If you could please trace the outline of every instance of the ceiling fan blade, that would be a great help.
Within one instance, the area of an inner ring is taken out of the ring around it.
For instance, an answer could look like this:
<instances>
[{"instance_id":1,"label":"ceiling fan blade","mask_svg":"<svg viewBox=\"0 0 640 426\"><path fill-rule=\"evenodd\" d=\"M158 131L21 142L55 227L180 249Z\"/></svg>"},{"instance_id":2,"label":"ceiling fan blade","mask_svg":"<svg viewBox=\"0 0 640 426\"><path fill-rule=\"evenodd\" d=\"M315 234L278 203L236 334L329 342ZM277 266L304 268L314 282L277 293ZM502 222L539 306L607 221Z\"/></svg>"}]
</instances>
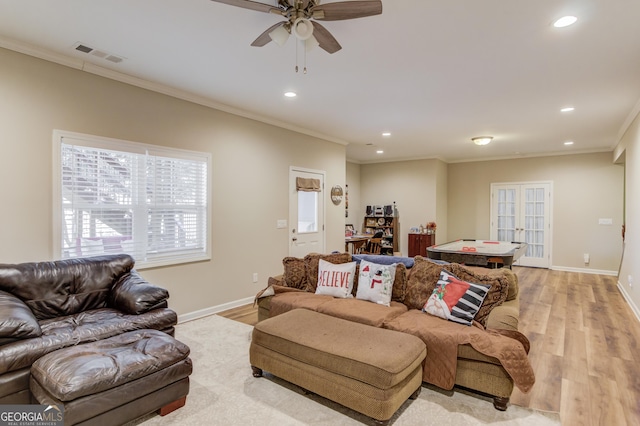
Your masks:
<instances>
[{"instance_id":1,"label":"ceiling fan blade","mask_svg":"<svg viewBox=\"0 0 640 426\"><path fill-rule=\"evenodd\" d=\"M381 0L370 0L368 1L349 1L329 3L315 6L311 9L314 19L328 21L352 19L382 14L382 4Z\"/></svg>"},{"instance_id":2,"label":"ceiling fan blade","mask_svg":"<svg viewBox=\"0 0 640 426\"><path fill-rule=\"evenodd\" d=\"M256 2L249 0L210 0L216 2L226 4L234 6L253 10L268 13L275 12L281 14L282 11L279 7L267 4Z\"/></svg>"},{"instance_id":3,"label":"ceiling fan blade","mask_svg":"<svg viewBox=\"0 0 640 426\"><path fill-rule=\"evenodd\" d=\"M320 24L314 21L312 21L314 28L313 35L318 42L320 47L329 53L332 54L338 51L342 48L336 39L331 35L327 29Z\"/></svg>"},{"instance_id":4,"label":"ceiling fan blade","mask_svg":"<svg viewBox=\"0 0 640 426\"><path fill-rule=\"evenodd\" d=\"M270 27L266 30L251 43L251 46L257 47L261 47L267 44L272 41L270 34L272 31L286 23L286 21L284 21L276 24Z\"/></svg>"}]
</instances>

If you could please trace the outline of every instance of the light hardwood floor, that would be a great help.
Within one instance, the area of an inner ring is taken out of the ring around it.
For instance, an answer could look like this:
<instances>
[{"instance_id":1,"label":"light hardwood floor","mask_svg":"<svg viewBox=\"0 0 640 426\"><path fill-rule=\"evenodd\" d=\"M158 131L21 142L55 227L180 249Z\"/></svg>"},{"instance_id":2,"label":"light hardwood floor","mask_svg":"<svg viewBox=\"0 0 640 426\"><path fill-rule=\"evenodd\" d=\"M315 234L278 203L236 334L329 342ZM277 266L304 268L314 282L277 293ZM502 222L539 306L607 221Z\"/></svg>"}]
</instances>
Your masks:
<instances>
[{"instance_id":1,"label":"light hardwood floor","mask_svg":"<svg viewBox=\"0 0 640 426\"><path fill-rule=\"evenodd\" d=\"M536 374L536 385L527 395L515 389L511 398L512 404L541 410L559 412L564 426L579 426L599 425L608 426L640 425L640 324L618 290L616 277L541 269L515 267L520 283L520 331L528 337L531 343L529 356ZM225 317L252 325L257 322L257 309L250 305L219 313Z\"/></svg>"}]
</instances>

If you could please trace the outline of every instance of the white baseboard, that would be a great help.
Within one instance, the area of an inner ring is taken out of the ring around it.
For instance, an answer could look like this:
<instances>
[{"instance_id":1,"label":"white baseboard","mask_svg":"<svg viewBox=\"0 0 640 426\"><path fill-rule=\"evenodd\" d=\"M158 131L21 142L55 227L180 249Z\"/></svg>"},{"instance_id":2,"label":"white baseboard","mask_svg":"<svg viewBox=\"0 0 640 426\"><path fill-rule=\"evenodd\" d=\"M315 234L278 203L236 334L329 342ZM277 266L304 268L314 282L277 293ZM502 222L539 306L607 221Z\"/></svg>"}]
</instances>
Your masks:
<instances>
[{"instance_id":1,"label":"white baseboard","mask_svg":"<svg viewBox=\"0 0 640 426\"><path fill-rule=\"evenodd\" d=\"M617 277L619 271L604 270L600 270L585 268L566 267L562 266L554 266L556 265L550 267L551 270L563 271L568 272L574 272L592 274L615 276Z\"/></svg>"},{"instance_id":2,"label":"white baseboard","mask_svg":"<svg viewBox=\"0 0 640 426\"><path fill-rule=\"evenodd\" d=\"M617 286L623 296L623 297L628 304L632 311L635 315L638 321L640 321L640 310L638 307L631 298L627 291L620 281L618 281Z\"/></svg>"},{"instance_id":3,"label":"white baseboard","mask_svg":"<svg viewBox=\"0 0 640 426\"><path fill-rule=\"evenodd\" d=\"M211 307L196 311L184 314L178 316L178 324L197 319L201 318L231 309L248 304L253 303L255 297L252 296L247 298L234 301Z\"/></svg>"}]
</instances>

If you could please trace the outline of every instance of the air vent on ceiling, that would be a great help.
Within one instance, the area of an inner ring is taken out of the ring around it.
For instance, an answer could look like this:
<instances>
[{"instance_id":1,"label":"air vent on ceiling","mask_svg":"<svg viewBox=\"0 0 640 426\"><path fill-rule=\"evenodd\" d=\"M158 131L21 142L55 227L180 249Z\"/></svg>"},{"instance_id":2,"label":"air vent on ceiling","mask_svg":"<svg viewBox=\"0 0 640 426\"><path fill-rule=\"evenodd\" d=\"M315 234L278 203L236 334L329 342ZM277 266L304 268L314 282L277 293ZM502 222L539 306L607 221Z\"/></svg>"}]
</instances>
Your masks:
<instances>
[{"instance_id":1,"label":"air vent on ceiling","mask_svg":"<svg viewBox=\"0 0 640 426\"><path fill-rule=\"evenodd\" d=\"M124 58L116 55L111 54L102 50L99 50L81 43L76 43L74 46L75 50L103 59L107 60L114 63L118 63L122 62Z\"/></svg>"}]
</instances>

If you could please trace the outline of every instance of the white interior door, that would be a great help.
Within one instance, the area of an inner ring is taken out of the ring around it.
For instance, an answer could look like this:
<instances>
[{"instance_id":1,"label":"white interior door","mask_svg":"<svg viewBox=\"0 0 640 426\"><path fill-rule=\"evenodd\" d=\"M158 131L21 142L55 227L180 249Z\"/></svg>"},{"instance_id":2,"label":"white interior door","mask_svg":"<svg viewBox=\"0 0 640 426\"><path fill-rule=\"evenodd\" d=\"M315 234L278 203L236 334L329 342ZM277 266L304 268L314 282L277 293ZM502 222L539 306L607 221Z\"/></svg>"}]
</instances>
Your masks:
<instances>
[{"instance_id":1,"label":"white interior door","mask_svg":"<svg viewBox=\"0 0 640 426\"><path fill-rule=\"evenodd\" d=\"M303 257L309 253L324 253L325 239L324 206L324 172L295 168L291 167L290 172L289 221L289 255L295 257ZM299 178L319 185L319 190L299 189Z\"/></svg>"},{"instance_id":2,"label":"white interior door","mask_svg":"<svg viewBox=\"0 0 640 426\"><path fill-rule=\"evenodd\" d=\"M500 241L512 241L524 242L528 244L526 252L516 264L523 266L543 267L549 268L551 260L551 196L552 186L550 182L541 183L492 184L491 189L492 202L491 206L491 238Z\"/></svg>"}]
</instances>

